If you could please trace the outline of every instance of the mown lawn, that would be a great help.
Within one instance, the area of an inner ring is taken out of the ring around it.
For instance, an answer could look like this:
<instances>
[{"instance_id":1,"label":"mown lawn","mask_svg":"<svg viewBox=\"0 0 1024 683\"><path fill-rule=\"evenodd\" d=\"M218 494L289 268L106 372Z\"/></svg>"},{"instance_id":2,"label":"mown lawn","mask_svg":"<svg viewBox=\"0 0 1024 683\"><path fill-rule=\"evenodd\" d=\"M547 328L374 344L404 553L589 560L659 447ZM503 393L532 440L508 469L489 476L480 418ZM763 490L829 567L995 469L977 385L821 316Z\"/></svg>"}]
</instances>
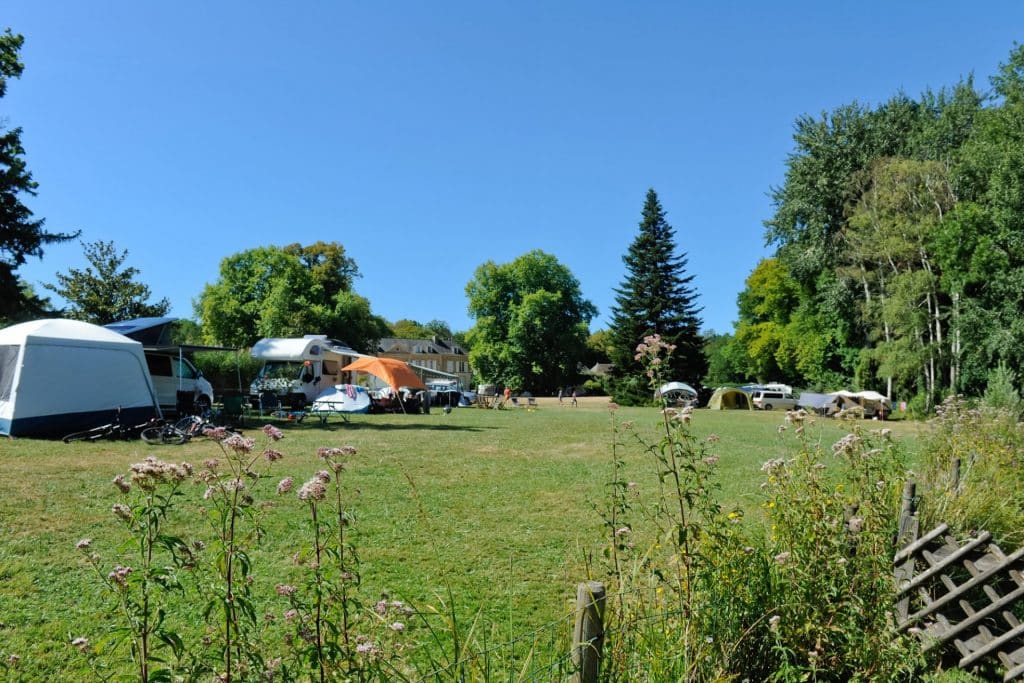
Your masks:
<instances>
[{"instance_id":1,"label":"mown lawn","mask_svg":"<svg viewBox=\"0 0 1024 683\"><path fill-rule=\"evenodd\" d=\"M292 475L299 484L321 468L315 452L319 446L354 445L359 451L344 475L354 513L353 536L361 558L362 593L370 602L384 591L419 606L438 605L450 586L459 616L493 626L493 640L505 640L526 632L564 629L560 619L570 611L576 582L586 578L588 561L601 548L604 499L610 474L611 417L602 399L584 399L578 409L542 400L539 410L456 410L452 414L355 416L349 424L278 423L287 435L277 446L287 457L273 465L256 499L273 501L264 520L268 533L254 558L256 588L269 612L281 608L273 595L275 584L298 579L292 556L306 544L304 507L293 495L278 498L273 491L278 479ZM220 452L210 441L154 449L140 442L79 444L0 439L0 656L19 655L26 680L77 679L84 669L68 642L79 635L96 639L111 618L109 597L74 546L87 537L108 566L116 564L124 533L109 510L119 497L110 480L147 455L198 464ZM698 437L717 434L723 503L740 506L756 517L763 461L787 455L793 444L792 432L778 433L783 414L698 410L691 427ZM183 535L201 538L209 533L197 512L203 488L191 486L173 521ZM631 445L626 448L627 477L643 490L654 490L657 481L650 457ZM617 421L633 421L636 430L656 440L660 414L654 409L622 409L616 412ZM827 448L844 433L844 424L822 420L808 431ZM902 438L912 457L920 424L887 423ZM260 437L255 422L246 434ZM195 606L181 606L187 616Z\"/></svg>"}]
</instances>

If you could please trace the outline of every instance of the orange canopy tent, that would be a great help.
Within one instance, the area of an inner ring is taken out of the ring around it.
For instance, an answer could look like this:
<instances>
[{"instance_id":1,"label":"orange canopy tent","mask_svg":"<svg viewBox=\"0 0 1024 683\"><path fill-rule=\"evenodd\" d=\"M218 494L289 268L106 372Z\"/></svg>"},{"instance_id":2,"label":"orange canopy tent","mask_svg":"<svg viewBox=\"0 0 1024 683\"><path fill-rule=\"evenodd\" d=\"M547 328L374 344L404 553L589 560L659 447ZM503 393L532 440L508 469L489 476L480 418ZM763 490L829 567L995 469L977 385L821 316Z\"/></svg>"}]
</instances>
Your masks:
<instances>
[{"instance_id":1,"label":"orange canopy tent","mask_svg":"<svg viewBox=\"0 0 1024 683\"><path fill-rule=\"evenodd\" d=\"M402 386L416 389L426 389L426 385L422 381L409 366L406 362L392 358L362 357L342 368L343 371L356 371L369 373L383 380L397 392Z\"/></svg>"}]
</instances>

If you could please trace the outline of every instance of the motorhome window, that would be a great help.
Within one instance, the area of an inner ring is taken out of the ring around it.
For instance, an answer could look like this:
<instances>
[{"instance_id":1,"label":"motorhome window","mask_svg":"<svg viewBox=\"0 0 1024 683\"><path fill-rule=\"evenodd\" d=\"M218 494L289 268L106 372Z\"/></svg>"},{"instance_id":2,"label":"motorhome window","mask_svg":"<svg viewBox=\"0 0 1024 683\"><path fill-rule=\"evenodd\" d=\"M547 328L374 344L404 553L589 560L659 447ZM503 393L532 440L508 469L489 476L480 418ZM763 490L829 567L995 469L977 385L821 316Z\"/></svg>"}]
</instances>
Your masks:
<instances>
[{"instance_id":1,"label":"motorhome window","mask_svg":"<svg viewBox=\"0 0 1024 683\"><path fill-rule=\"evenodd\" d=\"M336 361L328 360L324 360L322 363L322 370L323 374L328 375L336 375L338 372L338 364Z\"/></svg>"},{"instance_id":2,"label":"motorhome window","mask_svg":"<svg viewBox=\"0 0 1024 683\"><path fill-rule=\"evenodd\" d=\"M20 349L19 345L0 345L0 401L4 401L9 400L12 389L18 354Z\"/></svg>"},{"instance_id":3,"label":"motorhome window","mask_svg":"<svg viewBox=\"0 0 1024 683\"><path fill-rule=\"evenodd\" d=\"M320 347L317 345L315 345L311 347L309 351L310 355L320 355Z\"/></svg>"},{"instance_id":4,"label":"motorhome window","mask_svg":"<svg viewBox=\"0 0 1024 683\"><path fill-rule=\"evenodd\" d=\"M168 377L172 376L172 371L170 358L166 356L146 354L147 365L151 376L163 376Z\"/></svg>"},{"instance_id":5,"label":"motorhome window","mask_svg":"<svg viewBox=\"0 0 1024 683\"><path fill-rule=\"evenodd\" d=\"M305 366L302 362L288 361L271 361L266 363L260 371L259 376L263 380L276 379L284 379L291 380L299 377L303 371Z\"/></svg>"}]
</instances>

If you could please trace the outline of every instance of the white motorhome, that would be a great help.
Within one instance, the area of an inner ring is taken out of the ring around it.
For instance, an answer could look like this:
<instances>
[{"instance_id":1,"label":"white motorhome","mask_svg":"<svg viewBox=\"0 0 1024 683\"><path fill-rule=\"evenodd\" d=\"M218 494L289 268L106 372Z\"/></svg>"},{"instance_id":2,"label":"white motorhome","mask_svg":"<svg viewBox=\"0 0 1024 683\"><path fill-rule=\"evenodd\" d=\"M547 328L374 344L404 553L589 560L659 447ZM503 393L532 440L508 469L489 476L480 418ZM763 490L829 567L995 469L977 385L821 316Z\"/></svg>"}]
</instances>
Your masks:
<instances>
[{"instance_id":1,"label":"white motorhome","mask_svg":"<svg viewBox=\"0 0 1024 683\"><path fill-rule=\"evenodd\" d=\"M257 342L251 350L252 357L263 361L263 365L250 387L250 401L254 407L259 407L261 395L272 394L284 405L297 409L313 402L320 393L338 384L350 383L349 373L340 369L363 355L356 352L343 342L328 338L324 335L307 335L301 338L264 338Z\"/></svg>"}]
</instances>

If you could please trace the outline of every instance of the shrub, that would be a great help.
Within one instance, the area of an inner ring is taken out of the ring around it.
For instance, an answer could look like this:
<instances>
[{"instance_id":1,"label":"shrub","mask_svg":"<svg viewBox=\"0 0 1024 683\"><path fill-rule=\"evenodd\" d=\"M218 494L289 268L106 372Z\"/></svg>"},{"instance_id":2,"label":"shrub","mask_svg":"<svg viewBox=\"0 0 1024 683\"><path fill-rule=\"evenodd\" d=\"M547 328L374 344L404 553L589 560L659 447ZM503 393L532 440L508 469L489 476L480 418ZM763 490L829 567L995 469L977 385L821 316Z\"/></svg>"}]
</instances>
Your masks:
<instances>
[{"instance_id":1,"label":"shrub","mask_svg":"<svg viewBox=\"0 0 1024 683\"><path fill-rule=\"evenodd\" d=\"M803 411L790 411L779 433L795 432L795 456L764 463L764 525L744 523L740 511L725 511L717 501L715 437L698 440L689 429L692 410L664 408L661 439L653 444L636 435L627 424L615 424L613 403L612 479L605 521L607 532L604 567L612 598L606 608L608 643L603 673L608 680L762 680L789 681L909 680L921 671L917 645L894 630L890 613L896 597L891 562L903 474L902 457L888 430L864 431L859 425L827 451L805 432L814 419ZM626 479L620 450L626 446L625 434L633 434L658 469L659 491L647 495ZM637 350L654 370L651 382L659 381L654 360L673 349L651 336Z\"/></svg>"},{"instance_id":2,"label":"shrub","mask_svg":"<svg viewBox=\"0 0 1024 683\"><path fill-rule=\"evenodd\" d=\"M1021 454L1024 450L1024 427L1018 421L1015 413L983 407L973 407L961 397L950 397L939 406L931 423L934 429L922 448L923 462L920 491L923 497L922 513L923 521L929 528L942 521L963 533L981 529L989 531L997 542L1016 547L1024 544L1024 479ZM958 478L954 476L955 463L959 463Z\"/></svg>"}]
</instances>

